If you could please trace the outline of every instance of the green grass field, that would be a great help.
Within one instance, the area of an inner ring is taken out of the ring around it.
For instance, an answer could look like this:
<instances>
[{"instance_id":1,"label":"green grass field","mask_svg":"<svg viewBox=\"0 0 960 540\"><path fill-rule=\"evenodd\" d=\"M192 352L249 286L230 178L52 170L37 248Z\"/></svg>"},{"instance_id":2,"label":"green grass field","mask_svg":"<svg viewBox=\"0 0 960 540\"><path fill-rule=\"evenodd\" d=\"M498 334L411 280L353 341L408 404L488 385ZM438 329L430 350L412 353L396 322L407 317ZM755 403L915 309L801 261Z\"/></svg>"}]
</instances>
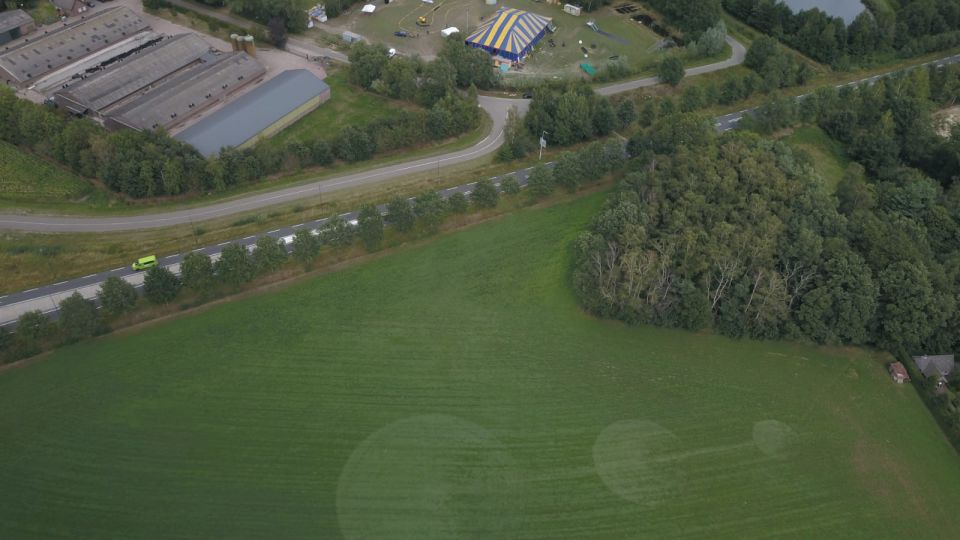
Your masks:
<instances>
[{"instance_id":1,"label":"green grass field","mask_svg":"<svg viewBox=\"0 0 960 540\"><path fill-rule=\"evenodd\" d=\"M97 189L88 181L5 142L0 141L0 208L26 202L31 203L43 203L49 205L78 205L89 207L99 207L110 198L107 194Z\"/></svg>"},{"instance_id":2,"label":"green grass field","mask_svg":"<svg viewBox=\"0 0 960 540\"><path fill-rule=\"evenodd\" d=\"M579 311L568 285L569 243L601 206L603 194L565 205L517 214L260 297L237 301L132 334L73 346L26 367L0 373L0 480L0 537L217 537L421 538L854 537L951 537L955 532L960 473L956 456L911 388L890 383L879 357L857 350L827 350L789 344L741 341L595 320Z\"/></svg>"},{"instance_id":3,"label":"green grass field","mask_svg":"<svg viewBox=\"0 0 960 540\"><path fill-rule=\"evenodd\" d=\"M376 94L359 90L348 83L346 70L339 70L330 74L325 80L331 89L331 96L328 101L270 139L275 144L280 145L289 140L296 139L308 141L318 138L331 139L343 126L350 125L361 126L375 119L380 119L396 115L398 110L415 107L408 103L392 100Z\"/></svg>"},{"instance_id":4,"label":"green grass field","mask_svg":"<svg viewBox=\"0 0 960 540\"><path fill-rule=\"evenodd\" d=\"M826 182L831 191L835 190L850 162L841 144L830 138L828 134L819 127L811 125L806 125L797 128L783 140L788 143L805 151L813 158L814 166Z\"/></svg>"}]
</instances>

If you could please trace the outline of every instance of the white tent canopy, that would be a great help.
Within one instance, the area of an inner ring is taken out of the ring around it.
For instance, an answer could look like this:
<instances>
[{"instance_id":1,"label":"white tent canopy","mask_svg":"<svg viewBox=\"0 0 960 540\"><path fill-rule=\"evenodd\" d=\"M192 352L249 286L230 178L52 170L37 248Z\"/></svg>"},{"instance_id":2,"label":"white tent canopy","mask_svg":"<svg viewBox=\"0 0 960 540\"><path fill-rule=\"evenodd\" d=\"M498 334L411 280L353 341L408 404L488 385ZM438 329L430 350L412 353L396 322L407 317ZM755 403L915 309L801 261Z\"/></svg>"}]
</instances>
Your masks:
<instances>
[{"instance_id":1,"label":"white tent canopy","mask_svg":"<svg viewBox=\"0 0 960 540\"><path fill-rule=\"evenodd\" d=\"M371 14L375 11L376 7L375 5L371 4L367 4L362 7L362 12L366 14Z\"/></svg>"}]
</instances>

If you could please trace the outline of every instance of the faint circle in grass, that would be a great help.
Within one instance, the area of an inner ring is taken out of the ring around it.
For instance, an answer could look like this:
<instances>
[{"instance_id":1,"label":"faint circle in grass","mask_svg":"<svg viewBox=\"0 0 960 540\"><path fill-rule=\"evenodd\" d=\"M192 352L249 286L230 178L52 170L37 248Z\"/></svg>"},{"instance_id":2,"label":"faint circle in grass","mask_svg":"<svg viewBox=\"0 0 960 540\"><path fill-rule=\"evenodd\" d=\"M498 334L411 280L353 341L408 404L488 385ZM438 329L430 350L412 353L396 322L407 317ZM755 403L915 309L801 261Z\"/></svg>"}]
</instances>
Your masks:
<instances>
[{"instance_id":1,"label":"faint circle in grass","mask_svg":"<svg viewBox=\"0 0 960 540\"><path fill-rule=\"evenodd\" d=\"M786 457L796 445L799 441L799 437L793 429L785 423L775 420L763 420L754 423L752 434L753 441L761 453L769 457Z\"/></svg>"},{"instance_id":2,"label":"faint circle in grass","mask_svg":"<svg viewBox=\"0 0 960 540\"><path fill-rule=\"evenodd\" d=\"M622 498L649 508L658 506L676 496L682 488L684 476L678 462L680 455L680 443L675 434L655 422L643 420L624 420L610 425L602 431L596 440L593 449L594 467L608 489Z\"/></svg>"},{"instance_id":3,"label":"faint circle in grass","mask_svg":"<svg viewBox=\"0 0 960 540\"><path fill-rule=\"evenodd\" d=\"M435 537L443 538L504 536L517 529L522 513L521 475L517 465L502 443L480 425L455 416L435 414L410 417L390 424L373 433L354 450L342 472L338 483L336 504L341 532L346 539L415 538Z\"/></svg>"}]
</instances>

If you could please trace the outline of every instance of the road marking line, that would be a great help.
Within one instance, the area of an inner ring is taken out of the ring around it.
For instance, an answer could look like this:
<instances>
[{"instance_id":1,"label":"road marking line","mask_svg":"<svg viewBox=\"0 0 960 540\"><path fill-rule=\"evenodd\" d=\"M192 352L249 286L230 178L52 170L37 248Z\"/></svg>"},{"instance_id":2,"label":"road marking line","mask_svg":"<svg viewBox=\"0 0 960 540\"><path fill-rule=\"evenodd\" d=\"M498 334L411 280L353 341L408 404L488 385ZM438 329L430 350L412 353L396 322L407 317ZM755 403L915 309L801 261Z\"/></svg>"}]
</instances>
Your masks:
<instances>
[{"instance_id":1,"label":"road marking line","mask_svg":"<svg viewBox=\"0 0 960 540\"><path fill-rule=\"evenodd\" d=\"M65 281L63 281L53 284L53 286L56 286L61 285L67 283L66 279Z\"/></svg>"},{"instance_id":2,"label":"road marking line","mask_svg":"<svg viewBox=\"0 0 960 540\"><path fill-rule=\"evenodd\" d=\"M125 269L127 267L119 267L112 270L110 271L113 272L120 271Z\"/></svg>"},{"instance_id":3,"label":"road marking line","mask_svg":"<svg viewBox=\"0 0 960 540\"><path fill-rule=\"evenodd\" d=\"M39 288L33 288L31 289L30 289L26 291L23 292L26 293L32 292L37 290Z\"/></svg>"},{"instance_id":4,"label":"road marking line","mask_svg":"<svg viewBox=\"0 0 960 540\"><path fill-rule=\"evenodd\" d=\"M85 279L90 278L95 276L97 274L92 274L85 276L82 278L80 279Z\"/></svg>"}]
</instances>

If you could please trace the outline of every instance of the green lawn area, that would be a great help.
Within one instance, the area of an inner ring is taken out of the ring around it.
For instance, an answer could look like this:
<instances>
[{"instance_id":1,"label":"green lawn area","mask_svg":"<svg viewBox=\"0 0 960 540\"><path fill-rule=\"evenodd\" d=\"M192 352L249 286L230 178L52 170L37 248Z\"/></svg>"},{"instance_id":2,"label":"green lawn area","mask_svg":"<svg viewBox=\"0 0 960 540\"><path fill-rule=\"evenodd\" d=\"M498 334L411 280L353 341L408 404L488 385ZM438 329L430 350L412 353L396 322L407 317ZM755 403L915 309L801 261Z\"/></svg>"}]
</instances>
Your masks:
<instances>
[{"instance_id":1,"label":"green lawn area","mask_svg":"<svg viewBox=\"0 0 960 540\"><path fill-rule=\"evenodd\" d=\"M128 537L503 538L772 537L953 537L960 477L956 456L911 387L892 384L879 357L859 350L829 350L791 344L740 341L593 319L579 310L568 285L569 244L602 205L604 194L547 209L525 211L272 293L216 306L200 314L64 349L31 365L0 373L0 479L0 537Z\"/></svg>"},{"instance_id":2,"label":"green lawn area","mask_svg":"<svg viewBox=\"0 0 960 540\"><path fill-rule=\"evenodd\" d=\"M7 206L14 206L20 203L39 203L50 205L100 207L110 198L107 194L97 189L88 181L33 155L23 151L8 143L0 141L0 208Z\"/></svg>"},{"instance_id":3,"label":"green lawn area","mask_svg":"<svg viewBox=\"0 0 960 540\"><path fill-rule=\"evenodd\" d=\"M346 70L339 70L330 74L324 81L331 87L331 98L316 109L270 139L279 146L288 140L295 139L306 141L318 138L331 138L343 127L347 125L361 126L373 120L393 116L400 110L414 108L414 105L394 100L369 92L362 91L348 83Z\"/></svg>"},{"instance_id":4,"label":"green lawn area","mask_svg":"<svg viewBox=\"0 0 960 540\"><path fill-rule=\"evenodd\" d=\"M845 171L850 162L841 144L829 137L827 133L817 126L806 125L796 129L784 139L788 143L805 151L813 158L814 166L819 174L823 177L831 191L835 190Z\"/></svg>"}]
</instances>

